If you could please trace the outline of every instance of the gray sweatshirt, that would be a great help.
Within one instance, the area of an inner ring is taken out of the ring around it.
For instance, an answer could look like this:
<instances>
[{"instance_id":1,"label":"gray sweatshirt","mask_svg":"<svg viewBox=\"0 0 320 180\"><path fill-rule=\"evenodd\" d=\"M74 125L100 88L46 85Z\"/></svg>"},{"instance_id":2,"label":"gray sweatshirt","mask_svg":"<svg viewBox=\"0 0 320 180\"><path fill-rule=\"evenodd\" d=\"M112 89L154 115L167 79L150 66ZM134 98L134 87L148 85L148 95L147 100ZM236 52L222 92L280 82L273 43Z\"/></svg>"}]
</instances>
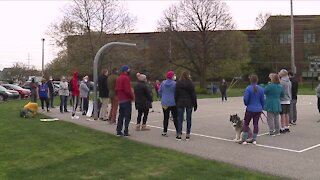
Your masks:
<instances>
[{"instance_id":1,"label":"gray sweatshirt","mask_svg":"<svg viewBox=\"0 0 320 180\"><path fill-rule=\"evenodd\" d=\"M80 89L79 87L80 91L80 97L83 98L87 98L88 96L88 94L90 90L86 84L86 82L82 81L80 85Z\"/></svg>"},{"instance_id":2,"label":"gray sweatshirt","mask_svg":"<svg viewBox=\"0 0 320 180\"><path fill-rule=\"evenodd\" d=\"M68 82L65 82L61 81L59 85L59 95L64 96L69 96Z\"/></svg>"},{"instance_id":3,"label":"gray sweatshirt","mask_svg":"<svg viewBox=\"0 0 320 180\"><path fill-rule=\"evenodd\" d=\"M280 98L280 104L290 104L291 98L292 100L291 90L292 86L288 76L284 76L286 77L282 77L280 81L280 85L282 86L284 94L283 97Z\"/></svg>"}]
</instances>

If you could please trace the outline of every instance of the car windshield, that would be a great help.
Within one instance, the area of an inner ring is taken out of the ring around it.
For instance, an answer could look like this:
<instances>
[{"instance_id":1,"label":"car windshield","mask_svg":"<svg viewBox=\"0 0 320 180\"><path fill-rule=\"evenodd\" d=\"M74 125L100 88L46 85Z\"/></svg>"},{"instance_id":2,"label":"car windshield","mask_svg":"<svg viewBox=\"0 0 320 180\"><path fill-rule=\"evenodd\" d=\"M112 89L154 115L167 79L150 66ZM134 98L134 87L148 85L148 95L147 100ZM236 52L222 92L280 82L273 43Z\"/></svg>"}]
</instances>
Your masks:
<instances>
[{"instance_id":1,"label":"car windshield","mask_svg":"<svg viewBox=\"0 0 320 180\"><path fill-rule=\"evenodd\" d=\"M12 84L7 84L5 85L13 88L13 89L18 90L23 90L23 88L19 86Z\"/></svg>"},{"instance_id":2,"label":"car windshield","mask_svg":"<svg viewBox=\"0 0 320 180\"><path fill-rule=\"evenodd\" d=\"M7 89L0 85L0 91L7 91Z\"/></svg>"}]
</instances>

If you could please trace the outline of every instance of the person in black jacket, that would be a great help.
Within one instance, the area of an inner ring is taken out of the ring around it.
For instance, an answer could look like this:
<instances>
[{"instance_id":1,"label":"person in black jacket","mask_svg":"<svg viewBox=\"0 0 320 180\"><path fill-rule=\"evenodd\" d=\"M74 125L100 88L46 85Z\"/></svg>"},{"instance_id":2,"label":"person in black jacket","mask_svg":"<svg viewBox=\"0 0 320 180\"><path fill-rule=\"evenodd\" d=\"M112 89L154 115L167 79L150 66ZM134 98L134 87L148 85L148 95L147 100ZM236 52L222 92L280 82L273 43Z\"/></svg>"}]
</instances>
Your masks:
<instances>
[{"instance_id":1,"label":"person in black jacket","mask_svg":"<svg viewBox=\"0 0 320 180\"><path fill-rule=\"evenodd\" d=\"M178 134L176 138L176 140L180 141L181 139L182 132L182 128L184 116L184 112L186 111L187 130L186 133L186 140L190 139L191 128L192 114L192 110L196 111L197 109L197 99L195 91L195 88L191 80L191 77L189 72L183 72L179 80L176 85L175 96L175 100L177 105L178 111Z\"/></svg>"},{"instance_id":2,"label":"person in black jacket","mask_svg":"<svg viewBox=\"0 0 320 180\"><path fill-rule=\"evenodd\" d=\"M291 96L292 98L290 102L290 108L289 119L289 123L292 125L296 125L297 117L297 110L296 106L297 102L298 84L298 82L296 78L294 77L293 72L289 72L289 77L292 85L291 92Z\"/></svg>"},{"instance_id":3,"label":"person in black jacket","mask_svg":"<svg viewBox=\"0 0 320 180\"><path fill-rule=\"evenodd\" d=\"M137 122L136 126L136 130L139 131L139 130L144 131L149 130L146 126L149 110L151 108L152 98L151 92L147 84L147 82L146 75L138 73L137 72L137 77L138 81L134 88L135 102L135 106L138 111ZM143 121L141 126L140 123L141 125L141 120L143 114Z\"/></svg>"},{"instance_id":4,"label":"person in black jacket","mask_svg":"<svg viewBox=\"0 0 320 180\"><path fill-rule=\"evenodd\" d=\"M49 90L49 97L50 95L49 102L49 106L52 108L54 108L53 102L54 98L54 86L52 80L53 82L53 79L51 75L49 78L49 82L48 80L47 83Z\"/></svg>"},{"instance_id":5,"label":"person in black jacket","mask_svg":"<svg viewBox=\"0 0 320 180\"><path fill-rule=\"evenodd\" d=\"M104 121L108 121L108 99L109 95L108 82L107 84L108 78L108 71L107 69L103 69L100 76L99 75L98 80L99 96L101 99L102 105L100 110L99 119Z\"/></svg>"}]
</instances>

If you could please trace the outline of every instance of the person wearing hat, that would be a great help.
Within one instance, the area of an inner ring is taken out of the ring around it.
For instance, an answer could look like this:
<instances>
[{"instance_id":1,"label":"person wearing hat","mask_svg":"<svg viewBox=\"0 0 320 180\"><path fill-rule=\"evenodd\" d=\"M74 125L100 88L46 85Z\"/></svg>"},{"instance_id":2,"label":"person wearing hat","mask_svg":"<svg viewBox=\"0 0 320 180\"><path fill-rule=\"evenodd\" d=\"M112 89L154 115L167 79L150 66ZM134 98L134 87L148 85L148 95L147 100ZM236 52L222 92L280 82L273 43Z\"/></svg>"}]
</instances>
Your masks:
<instances>
[{"instance_id":1,"label":"person wearing hat","mask_svg":"<svg viewBox=\"0 0 320 180\"><path fill-rule=\"evenodd\" d=\"M41 102L42 111L44 111L44 101L46 104L46 108L47 112L51 111L49 109L49 89L47 83L46 85L46 80L44 77L41 81L41 84L38 85L38 94L37 94Z\"/></svg>"},{"instance_id":2,"label":"person wearing hat","mask_svg":"<svg viewBox=\"0 0 320 180\"><path fill-rule=\"evenodd\" d=\"M75 113L79 103L79 97L80 93L78 79L78 73L79 72L75 71L74 70L73 75L71 82L71 90L73 102L73 105L72 118L75 118L76 119L80 117L76 116L75 117Z\"/></svg>"},{"instance_id":3,"label":"person wearing hat","mask_svg":"<svg viewBox=\"0 0 320 180\"><path fill-rule=\"evenodd\" d=\"M138 81L134 88L135 102L135 106L138 111L137 121L136 126L136 130L139 131L143 131L150 130L146 127L147 117L148 119L149 108L151 108L152 98L151 92L147 84L147 82L146 75L139 73L136 74ZM141 121L143 115L143 121L141 126Z\"/></svg>"},{"instance_id":4,"label":"person wearing hat","mask_svg":"<svg viewBox=\"0 0 320 180\"><path fill-rule=\"evenodd\" d=\"M177 109L175 101L175 95L176 83L175 81L176 77L174 72L172 71L168 71L166 76L166 80L165 80L161 83L159 91L159 95L161 99L161 103L163 111L164 118L163 121L163 131L162 136L167 136L168 125L170 113L170 111L173 118L173 120L177 135L178 137L178 129L177 131L178 124L178 120Z\"/></svg>"},{"instance_id":5,"label":"person wearing hat","mask_svg":"<svg viewBox=\"0 0 320 180\"><path fill-rule=\"evenodd\" d=\"M130 69L128 65L123 65L121 68L121 73L119 77L117 78L115 92L116 90L116 96L118 97L119 105L119 113L117 127L117 136L129 136L129 132L128 130L129 124L131 120L132 107L132 103L131 103L134 99L134 97L131 86L130 81L129 72L130 74ZM123 126L123 120L125 127L124 132L122 132Z\"/></svg>"}]
</instances>

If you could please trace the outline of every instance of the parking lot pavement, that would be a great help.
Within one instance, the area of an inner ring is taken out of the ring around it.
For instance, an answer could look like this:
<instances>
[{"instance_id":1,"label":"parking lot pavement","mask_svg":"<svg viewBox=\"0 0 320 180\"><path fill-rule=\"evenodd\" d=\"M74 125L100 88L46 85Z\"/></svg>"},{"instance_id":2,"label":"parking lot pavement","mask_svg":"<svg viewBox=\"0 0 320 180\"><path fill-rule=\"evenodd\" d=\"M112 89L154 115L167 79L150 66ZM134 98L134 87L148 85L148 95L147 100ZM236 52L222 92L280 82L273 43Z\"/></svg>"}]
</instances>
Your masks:
<instances>
[{"instance_id":1,"label":"parking lot pavement","mask_svg":"<svg viewBox=\"0 0 320 180\"><path fill-rule=\"evenodd\" d=\"M297 179L319 179L320 173L318 164L320 163L320 123L318 123L319 117L315 96L299 96L297 105L298 113L297 125L290 128L290 133L274 137L267 135L268 127L265 117L261 117L265 122L259 121L259 136L257 140L258 145L239 145L231 140L235 138L235 133L229 121L230 114L238 114L242 119L244 116L245 108L241 97L229 98L227 102L221 102L221 98L213 99L202 99L198 100L198 110L193 113L191 141L187 141L183 138L180 142L175 140L175 133L172 120L169 123L169 129L168 137L161 137L162 127L162 110L159 102L153 102L154 112L149 113L148 124L151 131L134 131L134 125L137 115L133 105L133 113L129 132L131 135L129 139L190 154L196 155L208 159L212 159L255 170L275 175ZM71 119L71 113L67 113L61 114L58 109L54 109L46 115L56 118L112 134L115 134L116 125L110 125L104 121L94 120L78 113L79 119ZM184 130L187 125L184 123Z\"/></svg>"}]
</instances>

